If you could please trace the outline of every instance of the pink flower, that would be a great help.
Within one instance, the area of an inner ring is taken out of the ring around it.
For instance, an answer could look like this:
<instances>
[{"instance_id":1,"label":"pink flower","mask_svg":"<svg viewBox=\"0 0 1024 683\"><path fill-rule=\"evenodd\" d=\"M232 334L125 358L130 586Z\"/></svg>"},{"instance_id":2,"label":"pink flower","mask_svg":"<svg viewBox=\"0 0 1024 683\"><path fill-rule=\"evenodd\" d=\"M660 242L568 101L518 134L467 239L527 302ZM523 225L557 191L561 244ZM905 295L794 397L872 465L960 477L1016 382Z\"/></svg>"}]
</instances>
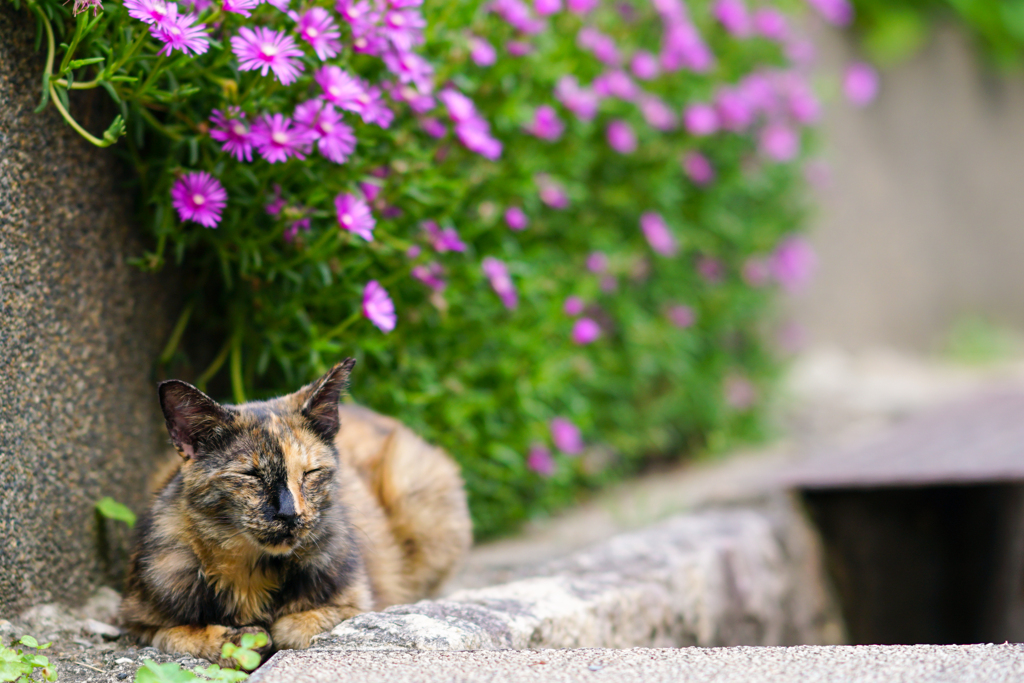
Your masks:
<instances>
[{"instance_id":1,"label":"pink flower","mask_svg":"<svg viewBox=\"0 0 1024 683\"><path fill-rule=\"evenodd\" d=\"M415 259L419 257L422 252L422 248L418 245L411 245L406 252L407 258L411 259Z\"/></svg>"},{"instance_id":2,"label":"pink flower","mask_svg":"<svg viewBox=\"0 0 1024 683\"><path fill-rule=\"evenodd\" d=\"M609 264L609 260L606 254L600 251L594 251L586 258L586 267L589 272L599 274L607 271Z\"/></svg>"},{"instance_id":3,"label":"pink flower","mask_svg":"<svg viewBox=\"0 0 1024 683\"><path fill-rule=\"evenodd\" d=\"M770 264L768 260L762 257L750 257L745 262L742 268L742 276L744 281L752 287L757 288L763 287L768 284L772 276Z\"/></svg>"},{"instance_id":4,"label":"pink flower","mask_svg":"<svg viewBox=\"0 0 1024 683\"><path fill-rule=\"evenodd\" d=\"M612 149L621 154L630 154L637 150L637 138L631 126L623 120L614 120L607 126L606 133L607 140Z\"/></svg>"},{"instance_id":5,"label":"pink flower","mask_svg":"<svg viewBox=\"0 0 1024 683\"><path fill-rule=\"evenodd\" d=\"M717 0L714 5L712 11L715 17L730 34L737 37L745 37L751 34L751 20L746 6L743 0Z\"/></svg>"},{"instance_id":6,"label":"pink flower","mask_svg":"<svg viewBox=\"0 0 1024 683\"><path fill-rule=\"evenodd\" d=\"M362 311L364 316L383 332L388 333L395 328L397 321L394 304L387 292L376 280L367 283L364 289Z\"/></svg>"},{"instance_id":7,"label":"pink flower","mask_svg":"<svg viewBox=\"0 0 1024 683\"><path fill-rule=\"evenodd\" d=\"M535 110L533 120L530 125L526 130L531 134L539 138L549 141L555 141L559 139L564 131L564 125L557 115L556 111L550 106L546 105L542 105Z\"/></svg>"},{"instance_id":8,"label":"pink flower","mask_svg":"<svg viewBox=\"0 0 1024 683\"><path fill-rule=\"evenodd\" d=\"M599 3L599 0L567 0L567 7L569 11L578 14L584 14L588 13L597 7Z\"/></svg>"},{"instance_id":9,"label":"pink flower","mask_svg":"<svg viewBox=\"0 0 1024 683\"><path fill-rule=\"evenodd\" d=\"M570 296L565 301L563 309L566 315L572 316L576 316L583 312L585 305L583 300L577 296Z\"/></svg>"},{"instance_id":10,"label":"pink flower","mask_svg":"<svg viewBox=\"0 0 1024 683\"><path fill-rule=\"evenodd\" d=\"M586 345L591 343L599 337L601 332L599 325L593 319L583 317L577 320L574 325L572 330L571 337L573 342L578 345Z\"/></svg>"},{"instance_id":11,"label":"pink flower","mask_svg":"<svg viewBox=\"0 0 1024 683\"><path fill-rule=\"evenodd\" d=\"M714 170L709 160L701 153L697 151L690 151L684 156L682 164L685 173L697 186L705 186L711 183L715 176Z\"/></svg>"},{"instance_id":12,"label":"pink flower","mask_svg":"<svg viewBox=\"0 0 1024 683\"><path fill-rule=\"evenodd\" d=\"M562 10L562 0L534 0L534 9L536 13L542 16L546 16L557 13Z\"/></svg>"},{"instance_id":13,"label":"pink flower","mask_svg":"<svg viewBox=\"0 0 1024 683\"><path fill-rule=\"evenodd\" d=\"M447 133L447 128L444 123L435 118L429 117L431 118L424 118L421 122L422 129L430 136L439 139L444 137Z\"/></svg>"},{"instance_id":14,"label":"pink flower","mask_svg":"<svg viewBox=\"0 0 1024 683\"><path fill-rule=\"evenodd\" d=\"M344 163L355 150L356 140L353 129L342 121L340 114L334 106L321 100L310 100L297 106L294 113L295 122L306 128L323 156L335 163Z\"/></svg>"},{"instance_id":15,"label":"pink flower","mask_svg":"<svg viewBox=\"0 0 1024 683\"><path fill-rule=\"evenodd\" d=\"M594 91L588 88L581 88L575 76L565 75L557 83L555 89L555 98L576 115L580 120L589 121L593 119L596 114L600 99Z\"/></svg>"},{"instance_id":16,"label":"pink flower","mask_svg":"<svg viewBox=\"0 0 1024 683\"><path fill-rule=\"evenodd\" d=\"M434 291L439 292L443 291L446 287L446 282L444 279L444 269L438 262L433 262L427 265L420 265L413 268L411 274Z\"/></svg>"},{"instance_id":17,"label":"pink flower","mask_svg":"<svg viewBox=\"0 0 1024 683\"><path fill-rule=\"evenodd\" d=\"M640 223L643 232L652 249L663 256L670 257L674 256L678 250L678 244L661 215L655 212L646 212L641 216Z\"/></svg>"},{"instance_id":18,"label":"pink flower","mask_svg":"<svg viewBox=\"0 0 1024 683\"><path fill-rule=\"evenodd\" d=\"M827 21L835 25L844 26L852 20L853 16L853 9L848 0L807 0L808 4L812 6Z\"/></svg>"},{"instance_id":19,"label":"pink flower","mask_svg":"<svg viewBox=\"0 0 1024 683\"><path fill-rule=\"evenodd\" d=\"M753 106L743 90L736 88L722 88L716 94L714 105L721 127L726 130L736 132L743 132L754 122L755 114Z\"/></svg>"},{"instance_id":20,"label":"pink flower","mask_svg":"<svg viewBox=\"0 0 1024 683\"><path fill-rule=\"evenodd\" d=\"M847 67L844 77L844 91L848 100L856 106L863 107L871 103L877 95L879 87L879 79L877 71L870 65L861 62L851 64Z\"/></svg>"},{"instance_id":21,"label":"pink flower","mask_svg":"<svg viewBox=\"0 0 1024 683\"><path fill-rule=\"evenodd\" d=\"M608 294L612 293L617 289L618 283L616 277L610 274L605 274L600 281L600 285L601 291Z\"/></svg>"},{"instance_id":22,"label":"pink flower","mask_svg":"<svg viewBox=\"0 0 1024 683\"><path fill-rule=\"evenodd\" d=\"M275 216L279 215L288 202L282 197L282 188L278 185L274 185L274 199L265 205L265 209L267 214Z\"/></svg>"},{"instance_id":23,"label":"pink flower","mask_svg":"<svg viewBox=\"0 0 1024 683\"><path fill-rule=\"evenodd\" d=\"M506 42L506 48L509 54L516 57L522 57L528 55L533 51L533 47L529 43L522 41L515 40Z\"/></svg>"},{"instance_id":24,"label":"pink flower","mask_svg":"<svg viewBox=\"0 0 1024 683\"><path fill-rule=\"evenodd\" d=\"M601 96L609 96L628 101L631 101L637 97L639 93L639 89L629 76L623 70L614 70L605 73L595 79L592 85L595 92Z\"/></svg>"},{"instance_id":25,"label":"pink flower","mask_svg":"<svg viewBox=\"0 0 1024 683\"><path fill-rule=\"evenodd\" d=\"M254 124L251 131L253 142L261 156L270 163L286 161L291 155L303 160L309 151L314 138L309 130L300 126L293 126L292 120L279 114L261 116Z\"/></svg>"},{"instance_id":26,"label":"pink flower","mask_svg":"<svg viewBox=\"0 0 1024 683\"><path fill-rule=\"evenodd\" d=\"M526 464L529 469L543 476L548 477L553 476L555 469L555 464L549 449L539 444L534 444L530 449L526 460Z\"/></svg>"},{"instance_id":27,"label":"pink flower","mask_svg":"<svg viewBox=\"0 0 1024 683\"><path fill-rule=\"evenodd\" d=\"M706 256L701 256L697 261L697 271L701 278L707 282L713 284L719 284L724 278L724 267L720 261L712 257Z\"/></svg>"},{"instance_id":28,"label":"pink flower","mask_svg":"<svg viewBox=\"0 0 1024 683\"><path fill-rule=\"evenodd\" d=\"M388 128L394 118L394 113L383 103L382 92L379 88L372 86L365 87L364 93L357 98L357 106L350 110L359 114L363 121L368 124L375 124L383 128Z\"/></svg>"},{"instance_id":29,"label":"pink flower","mask_svg":"<svg viewBox=\"0 0 1024 683\"><path fill-rule=\"evenodd\" d=\"M465 252L467 247L460 239L456 230L452 227L448 227L441 229L435 221L430 220L422 222L422 228L426 231L434 249L440 253L444 253L449 251L458 252Z\"/></svg>"},{"instance_id":30,"label":"pink flower","mask_svg":"<svg viewBox=\"0 0 1024 683\"><path fill-rule=\"evenodd\" d=\"M368 182L360 182L358 185L368 203L369 202L374 202L380 194L383 188L379 184Z\"/></svg>"},{"instance_id":31,"label":"pink flower","mask_svg":"<svg viewBox=\"0 0 1024 683\"><path fill-rule=\"evenodd\" d=\"M511 310L516 308L518 303L517 293L514 285L503 262L492 257L485 257L482 263L483 272L506 308Z\"/></svg>"},{"instance_id":32,"label":"pink flower","mask_svg":"<svg viewBox=\"0 0 1024 683\"><path fill-rule=\"evenodd\" d=\"M361 237L367 241L373 241L373 230L375 226L375 220L369 207L364 199L353 194L339 194L335 199L335 204L337 219L340 227Z\"/></svg>"},{"instance_id":33,"label":"pink flower","mask_svg":"<svg viewBox=\"0 0 1024 683\"><path fill-rule=\"evenodd\" d=\"M222 9L227 12L236 13L246 17L252 16L250 10L254 9L260 4L261 0L223 0L222 5Z\"/></svg>"},{"instance_id":34,"label":"pink flower","mask_svg":"<svg viewBox=\"0 0 1024 683\"><path fill-rule=\"evenodd\" d=\"M550 425L552 440L557 449L569 455L577 455L583 451L584 447L580 430L573 423L566 419L561 417L557 417L551 420Z\"/></svg>"},{"instance_id":35,"label":"pink flower","mask_svg":"<svg viewBox=\"0 0 1024 683\"><path fill-rule=\"evenodd\" d=\"M718 116L713 106L703 103L696 103L688 106L684 111L684 122L687 130L690 134L698 137L711 135L718 131L719 125Z\"/></svg>"},{"instance_id":36,"label":"pink flower","mask_svg":"<svg viewBox=\"0 0 1024 683\"><path fill-rule=\"evenodd\" d=\"M125 0L124 5L130 17L137 19L151 25L159 26L169 19L177 16L178 6L174 3L161 0Z\"/></svg>"},{"instance_id":37,"label":"pink flower","mask_svg":"<svg viewBox=\"0 0 1024 683\"><path fill-rule=\"evenodd\" d=\"M538 193L542 202L555 209L565 209L569 204L568 196L561 184L556 181L546 174L538 174L535 179L538 186Z\"/></svg>"},{"instance_id":38,"label":"pink flower","mask_svg":"<svg viewBox=\"0 0 1024 683\"><path fill-rule=\"evenodd\" d=\"M740 410L744 410L753 406L757 398L756 391L750 380L743 376L735 373L730 375L725 379L723 390L726 404L735 409Z\"/></svg>"},{"instance_id":39,"label":"pink flower","mask_svg":"<svg viewBox=\"0 0 1024 683\"><path fill-rule=\"evenodd\" d=\"M785 162L792 161L799 154L800 146L799 136L793 128L783 123L774 122L767 125L761 132L759 142L759 148L764 155L778 162Z\"/></svg>"},{"instance_id":40,"label":"pink flower","mask_svg":"<svg viewBox=\"0 0 1024 683\"><path fill-rule=\"evenodd\" d=\"M230 106L227 115L218 110L213 110L211 120L214 128L210 130L210 137L223 143L222 150L228 153L240 161L251 161L253 148L252 136L248 127L245 122L245 115L238 106Z\"/></svg>"},{"instance_id":41,"label":"pink flower","mask_svg":"<svg viewBox=\"0 0 1024 683\"><path fill-rule=\"evenodd\" d=\"M303 218L293 222L285 231L283 234L283 239L290 244L297 236L300 230L308 232L310 230L311 222L310 218Z\"/></svg>"},{"instance_id":42,"label":"pink flower","mask_svg":"<svg viewBox=\"0 0 1024 683\"><path fill-rule=\"evenodd\" d=\"M173 50L180 50L186 54L191 53L195 55L203 54L209 49L209 36L205 31L206 26L202 24L196 24L196 16L191 14L177 15L175 6L168 6L170 11L161 23L154 23L150 28L150 34L165 44L158 52L159 55L170 55Z\"/></svg>"},{"instance_id":43,"label":"pink flower","mask_svg":"<svg viewBox=\"0 0 1024 683\"><path fill-rule=\"evenodd\" d=\"M323 91L325 99L343 109L359 113L361 99L365 94L365 90L361 81L335 65L326 65L315 73L314 78Z\"/></svg>"},{"instance_id":44,"label":"pink flower","mask_svg":"<svg viewBox=\"0 0 1024 683\"><path fill-rule=\"evenodd\" d=\"M820 105L807 82L799 75L793 73L786 75L780 79L779 86L786 99L790 114L795 121L804 125L808 125L816 121L820 114Z\"/></svg>"},{"instance_id":45,"label":"pink flower","mask_svg":"<svg viewBox=\"0 0 1024 683\"><path fill-rule=\"evenodd\" d=\"M505 211L504 218L506 223L510 229L519 231L524 229L528 226L529 222L528 218L521 208L514 206L509 208Z\"/></svg>"},{"instance_id":46,"label":"pink flower","mask_svg":"<svg viewBox=\"0 0 1024 683\"><path fill-rule=\"evenodd\" d=\"M677 20L670 23L664 37L660 59L662 67L668 71L674 71L685 68L698 73L704 73L711 69L714 63L713 56L695 27L687 20Z\"/></svg>"},{"instance_id":47,"label":"pink flower","mask_svg":"<svg viewBox=\"0 0 1024 683\"><path fill-rule=\"evenodd\" d=\"M789 30L787 21L785 15L777 9L770 7L763 7L755 10L753 17L753 21L754 29L758 34L767 39L780 42L786 41L789 37Z\"/></svg>"},{"instance_id":48,"label":"pink flower","mask_svg":"<svg viewBox=\"0 0 1024 683\"><path fill-rule=\"evenodd\" d=\"M656 96L644 94L639 100L639 106L642 114L649 125L654 128L661 131L668 131L674 129L678 123L676 115L673 111L666 103Z\"/></svg>"},{"instance_id":49,"label":"pink flower","mask_svg":"<svg viewBox=\"0 0 1024 683\"><path fill-rule=\"evenodd\" d=\"M398 76L400 83L415 85L418 90L425 95L429 95L433 90L433 66L422 57L412 52L388 52L383 55L384 62L389 71ZM419 106L417 97L406 97L405 99L415 106ZM428 109L433 107L433 100L430 100ZM425 109L421 108L418 110L422 113Z\"/></svg>"},{"instance_id":50,"label":"pink flower","mask_svg":"<svg viewBox=\"0 0 1024 683\"><path fill-rule=\"evenodd\" d=\"M657 58L649 52L641 50L635 53L631 61L631 69L633 73L638 79L645 80L650 80L658 76L660 70Z\"/></svg>"},{"instance_id":51,"label":"pink flower","mask_svg":"<svg viewBox=\"0 0 1024 683\"><path fill-rule=\"evenodd\" d=\"M695 313L691 307L684 305L675 305L670 307L667 314L670 322L675 326L681 329L685 329L693 325L695 321Z\"/></svg>"},{"instance_id":52,"label":"pink flower","mask_svg":"<svg viewBox=\"0 0 1024 683\"><path fill-rule=\"evenodd\" d=\"M439 98L446 108L450 118L457 123L479 118L473 102L463 94L452 88L447 88L439 93Z\"/></svg>"},{"instance_id":53,"label":"pink flower","mask_svg":"<svg viewBox=\"0 0 1024 683\"><path fill-rule=\"evenodd\" d=\"M476 117L471 119L459 122L455 125L455 133L460 142L468 149L493 161L501 157L502 149L502 144L491 135L489 125L482 117Z\"/></svg>"},{"instance_id":54,"label":"pink flower","mask_svg":"<svg viewBox=\"0 0 1024 683\"><path fill-rule=\"evenodd\" d=\"M598 31L592 27L587 26L580 30L577 37L577 44L582 48L590 51L600 61L610 66L616 66L620 63L621 59L616 43L611 37Z\"/></svg>"},{"instance_id":55,"label":"pink flower","mask_svg":"<svg viewBox=\"0 0 1024 683\"><path fill-rule=\"evenodd\" d=\"M469 40L470 44L470 56L473 62L479 66L489 66L494 64L496 60L496 52L494 47L487 41L482 38L473 35Z\"/></svg>"},{"instance_id":56,"label":"pink flower","mask_svg":"<svg viewBox=\"0 0 1024 683\"><path fill-rule=\"evenodd\" d=\"M773 277L787 292L796 292L805 286L811 278L817 265L817 257L809 242L801 236L793 235L783 239L770 256L769 264Z\"/></svg>"},{"instance_id":57,"label":"pink flower","mask_svg":"<svg viewBox=\"0 0 1024 683\"><path fill-rule=\"evenodd\" d=\"M300 37L311 45L319 58L325 60L338 55L341 51L340 32L333 18L327 10L321 7L313 7L303 14L299 20L297 27Z\"/></svg>"},{"instance_id":58,"label":"pink flower","mask_svg":"<svg viewBox=\"0 0 1024 683\"><path fill-rule=\"evenodd\" d=\"M298 73L304 69L303 64L295 59L304 55L292 38L283 32L278 32L259 26L254 30L247 27L240 27L238 35L231 38L232 49L238 58L240 70L260 70L263 76L267 75L268 70L272 70L282 85L289 85L297 79Z\"/></svg>"},{"instance_id":59,"label":"pink flower","mask_svg":"<svg viewBox=\"0 0 1024 683\"><path fill-rule=\"evenodd\" d=\"M423 30L426 26L426 21L418 10L393 8L384 14L384 19L382 29L384 34L397 52L408 52L423 42Z\"/></svg>"},{"instance_id":60,"label":"pink flower","mask_svg":"<svg viewBox=\"0 0 1024 683\"><path fill-rule=\"evenodd\" d=\"M227 202L227 194L220 182L204 170L183 175L171 188L172 204L177 211L181 220L190 220L209 228L215 228L221 219L221 214Z\"/></svg>"}]
</instances>

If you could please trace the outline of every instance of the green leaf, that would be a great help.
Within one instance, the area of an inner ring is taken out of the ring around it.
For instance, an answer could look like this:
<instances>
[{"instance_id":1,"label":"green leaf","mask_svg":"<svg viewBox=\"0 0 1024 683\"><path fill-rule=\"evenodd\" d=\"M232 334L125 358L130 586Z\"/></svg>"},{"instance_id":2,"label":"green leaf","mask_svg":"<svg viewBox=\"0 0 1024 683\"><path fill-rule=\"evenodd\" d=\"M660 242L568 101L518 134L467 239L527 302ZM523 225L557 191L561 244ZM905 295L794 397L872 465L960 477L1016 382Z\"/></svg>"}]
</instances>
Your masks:
<instances>
[{"instance_id":1,"label":"green leaf","mask_svg":"<svg viewBox=\"0 0 1024 683\"><path fill-rule=\"evenodd\" d=\"M10 682L15 681L23 675L32 673L32 665L19 661L14 662L10 661L0 662L0 682Z\"/></svg>"},{"instance_id":2,"label":"green leaf","mask_svg":"<svg viewBox=\"0 0 1024 683\"><path fill-rule=\"evenodd\" d=\"M120 137L124 135L126 131L124 121L121 115L117 115L103 135L104 140L111 144L115 143ZM135 518L134 514L132 514L132 522L128 525L133 527Z\"/></svg>"},{"instance_id":3,"label":"green leaf","mask_svg":"<svg viewBox=\"0 0 1024 683\"><path fill-rule=\"evenodd\" d=\"M103 57L95 57L91 58L72 60L67 67L72 70L91 64L99 63L104 61L106 59Z\"/></svg>"},{"instance_id":4,"label":"green leaf","mask_svg":"<svg viewBox=\"0 0 1024 683\"><path fill-rule=\"evenodd\" d=\"M47 657L40 655L36 655L31 657L30 663L35 667L45 667L49 665L49 662Z\"/></svg>"},{"instance_id":5,"label":"green leaf","mask_svg":"<svg viewBox=\"0 0 1024 683\"><path fill-rule=\"evenodd\" d=\"M133 527L137 519L135 514L126 506L109 497L105 497L96 503L96 510L103 516L107 518L126 523L130 528ZM120 116L115 118L115 123L120 123L123 134L123 123ZM106 140L110 129L103 135Z\"/></svg>"},{"instance_id":6,"label":"green leaf","mask_svg":"<svg viewBox=\"0 0 1024 683\"><path fill-rule=\"evenodd\" d=\"M35 648L39 649L39 644L37 640L33 637L28 635L24 635L18 642L29 647Z\"/></svg>"},{"instance_id":7,"label":"green leaf","mask_svg":"<svg viewBox=\"0 0 1024 683\"><path fill-rule=\"evenodd\" d=\"M244 672L228 668L223 669L218 665L214 664L208 668L197 667L194 671L199 675L212 680L227 683L235 683L247 679L249 675Z\"/></svg>"},{"instance_id":8,"label":"green leaf","mask_svg":"<svg viewBox=\"0 0 1024 683\"><path fill-rule=\"evenodd\" d=\"M233 657L242 668L251 671L257 668L261 662L261 657L259 653L247 649L237 650Z\"/></svg>"},{"instance_id":9,"label":"green leaf","mask_svg":"<svg viewBox=\"0 0 1024 683\"><path fill-rule=\"evenodd\" d=\"M144 665L136 672L135 683L189 683L198 679L194 673L181 667L178 663L172 662L164 664L158 664L151 660L146 660Z\"/></svg>"}]
</instances>

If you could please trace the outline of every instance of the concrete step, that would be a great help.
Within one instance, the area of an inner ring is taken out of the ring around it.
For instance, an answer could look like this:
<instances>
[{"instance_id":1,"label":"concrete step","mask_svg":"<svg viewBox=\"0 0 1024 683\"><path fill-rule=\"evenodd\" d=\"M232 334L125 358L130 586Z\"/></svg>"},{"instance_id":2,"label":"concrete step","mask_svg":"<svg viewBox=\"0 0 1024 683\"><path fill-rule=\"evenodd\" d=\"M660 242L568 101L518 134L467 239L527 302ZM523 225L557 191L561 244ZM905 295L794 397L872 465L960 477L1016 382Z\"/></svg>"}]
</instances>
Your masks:
<instances>
[{"instance_id":1,"label":"concrete step","mask_svg":"<svg viewBox=\"0 0 1024 683\"><path fill-rule=\"evenodd\" d=\"M396 651L382 652L313 650L280 652L251 678L248 683L400 683L411 680L420 683L599 683L603 682L628 683L790 683L817 682L870 683L985 683L1024 681L1024 646L1015 644L975 645L736 647L731 648L522 650L460 651Z\"/></svg>"}]
</instances>

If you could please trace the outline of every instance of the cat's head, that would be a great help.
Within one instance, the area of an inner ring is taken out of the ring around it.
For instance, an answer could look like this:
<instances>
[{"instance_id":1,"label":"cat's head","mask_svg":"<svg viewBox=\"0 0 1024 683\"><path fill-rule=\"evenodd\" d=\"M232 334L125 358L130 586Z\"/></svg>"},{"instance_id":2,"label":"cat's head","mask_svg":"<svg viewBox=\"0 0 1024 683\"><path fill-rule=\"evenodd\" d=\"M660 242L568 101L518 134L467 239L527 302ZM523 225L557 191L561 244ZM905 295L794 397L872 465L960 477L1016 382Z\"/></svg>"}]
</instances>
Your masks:
<instances>
[{"instance_id":1,"label":"cat's head","mask_svg":"<svg viewBox=\"0 0 1024 683\"><path fill-rule=\"evenodd\" d=\"M222 406L195 387L175 379L159 384L159 397L171 440L183 459L181 489L190 515L204 534L225 543L244 538L272 555L284 555L316 542L323 518L329 512L338 455L333 443L340 426L338 402L355 361L348 358L318 380L292 394L274 400Z\"/></svg>"}]
</instances>

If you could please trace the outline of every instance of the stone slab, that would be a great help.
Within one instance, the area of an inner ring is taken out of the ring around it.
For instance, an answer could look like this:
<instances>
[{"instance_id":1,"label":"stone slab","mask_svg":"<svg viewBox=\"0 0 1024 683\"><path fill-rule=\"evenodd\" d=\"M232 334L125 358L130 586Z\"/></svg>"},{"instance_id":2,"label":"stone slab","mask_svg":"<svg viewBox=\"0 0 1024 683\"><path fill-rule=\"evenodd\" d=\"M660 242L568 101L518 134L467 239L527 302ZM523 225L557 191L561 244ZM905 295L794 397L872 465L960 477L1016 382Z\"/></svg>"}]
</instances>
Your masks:
<instances>
[{"instance_id":1,"label":"stone slab","mask_svg":"<svg viewBox=\"0 0 1024 683\"><path fill-rule=\"evenodd\" d=\"M279 654L249 679L251 683L454 683L600 683L606 681L618 683L995 683L1024 680L1024 645L911 646L826 646L703 648L610 650L603 649L448 652L367 652L293 651Z\"/></svg>"},{"instance_id":2,"label":"stone slab","mask_svg":"<svg viewBox=\"0 0 1024 683\"><path fill-rule=\"evenodd\" d=\"M443 599L391 607L381 612L358 615L313 640L315 650L434 650L611 647L760 644L765 645L840 642L843 633L827 589L816 538L788 496L779 496L758 508L710 510L674 518L646 530L620 535L561 560L535 566L529 575L507 584L455 592Z\"/></svg>"},{"instance_id":3,"label":"stone slab","mask_svg":"<svg viewBox=\"0 0 1024 683\"><path fill-rule=\"evenodd\" d=\"M844 448L828 448L810 456L781 474L779 484L807 490L1015 482L1024 482L1024 393L1019 389L989 390L980 396L949 404L915 416L892 428L857 444Z\"/></svg>"},{"instance_id":4,"label":"stone slab","mask_svg":"<svg viewBox=\"0 0 1024 683\"><path fill-rule=\"evenodd\" d=\"M0 5L0 618L11 617L34 604L51 600L80 603L96 583L115 575L123 554L123 528L99 523L93 504L107 494L141 512L147 495L146 480L166 439L156 397L153 365L174 319L173 284L168 273L146 276L126 261L144 253L139 230L129 219L132 193L122 185L116 152L93 147L67 126L53 107L35 114L46 54L34 50L36 22L30 13L4 1ZM104 92L97 98L73 96L72 111L90 131L103 131L112 116L92 106L107 98Z\"/></svg>"}]
</instances>

